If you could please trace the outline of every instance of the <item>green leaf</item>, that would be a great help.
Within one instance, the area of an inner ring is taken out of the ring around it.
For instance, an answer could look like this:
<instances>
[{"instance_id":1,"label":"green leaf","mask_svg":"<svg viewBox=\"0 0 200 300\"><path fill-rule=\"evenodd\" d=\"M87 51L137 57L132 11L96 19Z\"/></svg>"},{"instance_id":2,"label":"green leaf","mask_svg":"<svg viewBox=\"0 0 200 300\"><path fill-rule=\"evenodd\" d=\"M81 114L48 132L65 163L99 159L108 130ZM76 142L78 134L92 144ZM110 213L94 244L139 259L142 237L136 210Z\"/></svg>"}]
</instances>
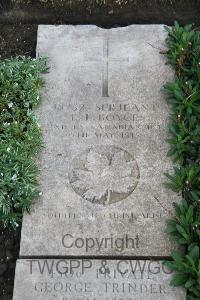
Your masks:
<instances>
[{"instance_id":1,"label":"green leaf","mask_svg":"<svg viewBox=\"0 0 200 300\"><path fill-rule=\"evenodd\" d=\"M177 231L187 240L188 240L189 236L185 230L181 225L177 224L176 227Z\"/></svg>"},{"instance_id":2,"label":"green leaf","mask_svg":"<svg viewBox=\"0 0 200 300\"><path fill-rule=\"evenodd\" d=\"M188 275L186 274L180 274L182 273L174 275L173 279L171 280L170 284L175 287L184 285L187 281L188 279Z\"/></svg>"},{"instance_id":3,"label":"green leaf","mask_svg":"<svg viewBox=\"0 0 200 300\"><path fill-rule=\"evenodd\" d=\"M189 255L193 260L200 259L200 254L199 247L198 246L194 246L189 253Z\"/></svg>"},{"instance_id":4,"label":"green leaf","mask_svg":"<svg viewBox=\"0 0 200 300\"><path fill-rule=\"evenodd\" d=\"M177 231L176 226L168 225L165 230L166 233L172 233Z\"/></svg>"},{"instance_id":5,"label":"green leaf","mask_svg":"<svg viewBox=\"0 0 200 300\"><path fill-rule=\"evenodd\" d=\"M183 259L183 254L177 251L173 251L171 257L172 255L172 258L177 262L175 263L181 264Z\"/></svg>"},{"instance_id":6,"label":"green leaf","mask_svg":"<svg viewBox=\"0 0 200 300\"><path fill-rule=\"evenodd\" d=\"M195 285L196 281L194 279L190 279L186 281L188 282L185 283L185 288L188 288L186 289L193 287L191 286Z\"/></svg>"}]
</instances>

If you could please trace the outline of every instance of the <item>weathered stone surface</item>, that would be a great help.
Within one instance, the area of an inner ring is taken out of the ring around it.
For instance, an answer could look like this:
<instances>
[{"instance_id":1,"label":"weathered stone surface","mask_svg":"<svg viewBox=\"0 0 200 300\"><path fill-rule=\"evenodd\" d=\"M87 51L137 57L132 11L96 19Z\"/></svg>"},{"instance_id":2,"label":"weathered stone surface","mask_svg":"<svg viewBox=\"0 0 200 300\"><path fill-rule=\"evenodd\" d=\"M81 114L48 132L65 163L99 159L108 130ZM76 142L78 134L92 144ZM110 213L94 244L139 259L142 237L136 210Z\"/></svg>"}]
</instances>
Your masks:
<instances>
[{"instance_id":1,"label":"weathered stone surface","mask_svg":"<svg viewBox=\"0 0 200 300\"><path fill-rule=\"evenodd\" d=\"M168 269L162 265L161 261L135 261L117 260L113 261L97 260L77 260L19 260L17 264L14 295L13 300L54 300L52 299L64 300L139 300L143 299L148 300L182 300L186 299L185 290L178 288L174 289L169 285L172 275Z\"/></svg>"},{"instance_id":2,"label":"weathered stone surface","mask_svg":"<svg viewBox=\"0 0 200 300\"><path fill-rule=\"evenodd\" d=\"M173 76L172 71L165 64L165 57L159 53L159 49L165 49L165 34L161 25L146 25L108 30L101 29L94 26L39 26L37 53L41 56L49 56L50 70L45 76L46 86L43 97L43 104L38 112L46 146L40 158L40 179L42 194L41 199L36 201L31 215L24 215L22 234L21 249L21 256L45 255L105 255L114 256L118 255L147 256L169 256L172 248L168 235L164 234L165 220L170 216L173 202L177 200L177 196L166 188L163 183L165 181L164 172L171 169L172 165L170 160L166 158L168 147L165 141L168 131L166 127L169 110L161 90L162 85Z\"/></svg>"}]
</instances>

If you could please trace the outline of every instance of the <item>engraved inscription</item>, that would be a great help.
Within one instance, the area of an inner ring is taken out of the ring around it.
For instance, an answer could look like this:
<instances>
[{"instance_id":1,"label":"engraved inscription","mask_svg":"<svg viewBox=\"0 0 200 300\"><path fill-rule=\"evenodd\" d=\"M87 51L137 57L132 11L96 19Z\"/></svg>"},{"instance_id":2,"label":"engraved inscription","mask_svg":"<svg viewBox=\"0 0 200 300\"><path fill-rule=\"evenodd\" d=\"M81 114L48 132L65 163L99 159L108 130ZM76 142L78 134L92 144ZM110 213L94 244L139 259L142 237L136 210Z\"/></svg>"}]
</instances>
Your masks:
<instances>
[{"instance_id":1,"label":"engraved inscription","mask_svg":"<svg viewBox=\"0 0 200 300\"><path fill-rule=\"evenodd\" d=\"M89 61L92 62L102 62L103 64L102 83L102 97L109 97L109 62L128 62L129 60L128 58L122 59L118 58L110 57L109 52L109 37L104 37L103 44L103 56L100 60L95 58L90 58Z\"/></svg>"},{"instance_id":2,"label":"engraved inscription","mask_svg":"<svg viewBox=\"0 0 200 300\"><path fill-rule=\"evenodd\" d=\"M69 175L69 180L75 192L80 195L84 199L96 204L108 205L122 200L128 197L133 192L137 185L139 180L139 168L135 159L127 151L115 146L100 146L96 147L93 147L86 150L72 161L72 166Z\"/></svg>"}]
</instances>

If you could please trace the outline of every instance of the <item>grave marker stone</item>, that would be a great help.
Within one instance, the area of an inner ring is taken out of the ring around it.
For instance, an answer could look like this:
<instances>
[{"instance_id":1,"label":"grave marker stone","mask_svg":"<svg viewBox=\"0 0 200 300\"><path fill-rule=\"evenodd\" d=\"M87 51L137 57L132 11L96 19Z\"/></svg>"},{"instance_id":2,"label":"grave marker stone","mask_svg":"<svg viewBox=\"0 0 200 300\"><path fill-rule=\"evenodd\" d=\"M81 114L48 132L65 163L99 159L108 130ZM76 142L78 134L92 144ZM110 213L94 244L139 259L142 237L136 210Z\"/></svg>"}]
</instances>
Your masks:
<instances>
[{"instance_id":1,"label":"grave marker stone","mask_svg":"<svg viewBox=\"0 0 200 300\"><path fill-rule=\"evenodd\" d=\"M45 140L45 148L39 159L40 172L41 198L36 200L31 215L24 215L20 254L22 259L17 261L14 295L13 300L142 300L184 300L186 297L184 289L173 289L169 284L173 274L163 266L161 261L150 261L149 257L164 258L170 255L173 246L164 232L165 222L172 214L172 203L180 199L164 186L164 172L172 168L172 163L166 156L168 147L165 141L168 132L166 128L169 109L160 90L165 81L172 79L173 75L169 67L165 65L165 57L160 54L158 48L165 48L163 26L157 25L132 26L107 30L91 26L43 26L39 26L37 51L38 55L49 57L50 71L45 75L46 85L43 95L43 101L38 113ZM148 260L137 260L142 257ZM105 260L105 256L113 259Z\"/></svg>"},{"instance_id":2,"label":"grave marker stone","mask_svg":"<svg viewBox=\"0 0 200 300\"><path fill-rule=\"evenodd\" d=\"M43 95L43 101L38 113L45 140L45 148L40 157L40 181L42 196L36 202L30 215L25 215L23 222L21 248L20 254L25 257L32 256L135 256L143 257L148 256L169 256L173 246L164 232L165 222L171 214L172 202L177 201L179 197L164 186L164 172L172 168L171 160L166 158L168 147L166 143L169 109L160 88L166 81L172 79L173 73L158 49L164 49L166 36L161 25L137 25L107 30L92 26L55 26L39 25L37 51L38 55L49 57L50 71L45 75L46 85Z\"/></svg>"}]
</instances>

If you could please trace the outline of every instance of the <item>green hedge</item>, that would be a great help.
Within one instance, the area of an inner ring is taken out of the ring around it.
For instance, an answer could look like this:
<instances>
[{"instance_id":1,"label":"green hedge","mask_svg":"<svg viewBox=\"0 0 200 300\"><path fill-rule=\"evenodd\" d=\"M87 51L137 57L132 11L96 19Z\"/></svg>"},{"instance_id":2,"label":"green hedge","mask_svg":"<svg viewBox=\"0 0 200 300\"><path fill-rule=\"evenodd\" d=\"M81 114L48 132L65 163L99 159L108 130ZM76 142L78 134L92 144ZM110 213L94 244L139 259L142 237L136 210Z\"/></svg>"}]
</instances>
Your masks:
<instances>
[{"instance_id":1,"label":"green hedge","mask_svg":"<svg viewBox=\"0 0 200 300\"><path fill-rule=\"evenodd\" d=\"M35 59L19 57L18 58L8 59L0 62L0 222L6 226L17 227L21 219L24 211L28 211L32 200L36 198L39 194L37 179L38 170L36 164L36 157L43 145L41 131L37 122L37 119L33 111L40 101L39 90L43 84L40 74L46 70L46 60L42 59Z\"/></svg>"},{"instance_id":2,"label":"green hedge","mask_svg":"<svg viewBox=\"0 0 200 300\"><path fill-rule=\"evenodd\" d=\"M174 174L165 174L168 178L167 186L177 193L182 194L183 199L181 204L174 204L176 215L174 219L168 220L166 230L179 245L185 245L185 252L174 251L172 254L173 261L165 263L171 268L177 272L171 283L174 286L184 286L188 292L187 298L191 300L196 299L200 299L200 31L194 29L190 26L180 27L176 21L175 26L170 29L166 27L168 34L167 42L169 49L167 55L168 61L174 69L176 73L176 78L174 82L167 83L164 88L168 98L168 102L171 107L171 111L169 129L172 137L167 142L171 145L168 155L173 157L174 161Z\"/></svg>"}]
</instances>

